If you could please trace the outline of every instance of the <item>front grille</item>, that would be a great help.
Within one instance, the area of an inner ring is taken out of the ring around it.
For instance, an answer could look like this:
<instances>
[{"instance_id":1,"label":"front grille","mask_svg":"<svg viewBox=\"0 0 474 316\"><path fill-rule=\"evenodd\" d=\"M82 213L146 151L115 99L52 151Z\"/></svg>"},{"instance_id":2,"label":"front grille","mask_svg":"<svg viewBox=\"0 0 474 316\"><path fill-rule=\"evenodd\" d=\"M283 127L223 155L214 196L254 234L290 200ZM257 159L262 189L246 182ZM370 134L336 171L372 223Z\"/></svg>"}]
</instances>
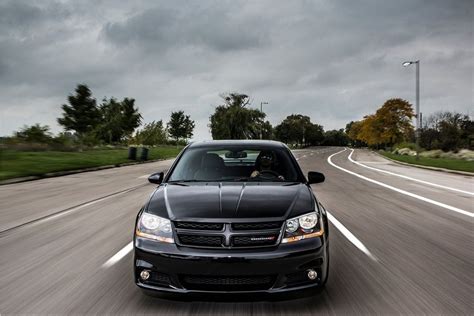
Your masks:
<instances>
[{"instance_id":1,"label":"front grille","mask_svg":"<svg viewBox=\"0 0 474 316\"><path fill-rule=\"evenodd\" d=\"M223 229L224 225L223 223L208 223L188 222L174 222L176 228L184 229L197 230L214 230L219 231Z\"/></svg>"},{"instance_id":2,"label":"front grille","mask_svg":"<svg viewBox=\"0 0 474 316\"><path fill-rule=\"evenodd\" d=\"M191 290L208 290L237 291L260 290L268 290L273 284L275 282L276 276L269 275L257 276L207 276L187 275L183 275L180 279L184 287Z\"/></svg>"},{"instance_id":3,"label":"front grille","mask_svg":"<svg viewBox=\"0 0 474 316\"><path fill-rule=\"evenodd\" d=\"M247 223L231 223L233 224L219 223L181 222L175 221L174 225L178 244L182 246L212 248L225 248L266 247L273 246L277 244L283 222L267 222L257 223L253 222Z\"/></svg>"},{"instance_id":4,"label":"front grille","mask_svg":"<svg viewBox=\"0 0 474 316\"><path fill-rule=\"evenodd\" d=\"M276 242L278 238L278 234L274 234L268 235L243 235L233 236L232 239L231 243L233 247L246 247L265 246L274 245Z\"/></svg>"},{"instance_id":5,"label":"front grille","mask_svg":"<svg viewBox=\"0 0 474 316\"><path fill-rule=\"evenodd\" d=\"M282 222L263 222L261 223L234 223L231 225L233 230L254 230L256 231L261 230L276 229L280 229L282 225Z\"/></svg>"},{"instance_id":6,"label":"front grille","mask_svg":"<svg viewBox=\"0 0 474 316\"><path fill-rule=\"evenodd\" d=\"M180 243L184 245L199 246L216 247L220 247L222 246L224 241L224 237L219 235L211 236L212 235L205 236L207 235L200 235L182 234L178 234L178 236Z\"/></svg>"}]
</instances>

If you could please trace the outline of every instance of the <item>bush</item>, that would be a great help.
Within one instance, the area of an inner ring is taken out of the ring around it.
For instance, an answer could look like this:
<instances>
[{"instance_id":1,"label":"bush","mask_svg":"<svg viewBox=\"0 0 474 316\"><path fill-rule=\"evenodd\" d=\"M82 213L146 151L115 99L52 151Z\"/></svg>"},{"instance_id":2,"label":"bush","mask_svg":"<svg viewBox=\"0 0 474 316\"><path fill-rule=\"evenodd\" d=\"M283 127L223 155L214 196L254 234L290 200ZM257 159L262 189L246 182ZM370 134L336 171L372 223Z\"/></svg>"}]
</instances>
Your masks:
<instances>
[{"instance_id":1,"label":"bush","mask_svg":"<svg viewBox=\"0 0 474 316\"><path fill-rule=\"evenodd\" d=\"M397 154L402 155L412 156L416 156L416 151L413 150L409 148L402 148L397 150Z\"/></svg>"},{"instance_id":2,"label":"bush","mask_svg":"<svg viewBox=\"0 0 474 316\"><path fill-rule=\"evenodd\" d=\"M462 149L455 155L460 159L462 159L470 161L474 161L474 150Z\"/></svg>"},{"instance_id":3,"label":"bush","mask_svg":"<svg viewBox=\"0 0 474 316\"><path fill-rule=\"evenodd\" d=\"M420 153L420 156L430 158L441 158L444 153L443 151L438 149L439 150L433 150L427 151Z\"/></svg>"},{"instance_id":4,"label":"bush","mask_svg":"<svg viewBox=\"0 0 474 316\"><path fill-rule=\"evenodd\" d=\"M456 159L474 161L474 151L472 151L467 149L463 149L458 152L457 153L453 151L445 152L441 150L433 150L427 151L420 153L421 158L422 157L431 158L437 158Z\"/></svg>"},{"instance_id":5,"label":"bush","mask_svg":"<svg viewBox=\"0 0 474 316\"><path fill-rule=\"evenodd\" d=\"M413 150L416 150L416 144L411 142L402 142L400 143L399 143L394 146L396 150L397 149L401 149L406 148Z\"/></svg>"}]
</instances>

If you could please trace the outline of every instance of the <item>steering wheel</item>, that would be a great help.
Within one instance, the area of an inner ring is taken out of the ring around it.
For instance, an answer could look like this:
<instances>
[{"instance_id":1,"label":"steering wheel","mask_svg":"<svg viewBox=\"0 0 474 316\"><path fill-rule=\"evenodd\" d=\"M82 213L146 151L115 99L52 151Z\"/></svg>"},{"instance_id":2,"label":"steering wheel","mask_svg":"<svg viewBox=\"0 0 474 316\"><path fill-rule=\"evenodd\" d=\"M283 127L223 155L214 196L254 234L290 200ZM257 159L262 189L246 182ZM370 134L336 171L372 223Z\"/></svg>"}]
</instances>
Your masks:
<instances>
[{"instance_id":1,"label":"steering wheel","mask_svg":"<svg viewBox=\"0 0 474 316\"><path fill-rule=\"evenodd\" d=\"M263 179L270 179L279 178L280 175L276 172L272 170L261 170L258 177L262 178ZM266 176L264 176L265 174L270 175L270 177Z\"/></svg>"}]
</instances>

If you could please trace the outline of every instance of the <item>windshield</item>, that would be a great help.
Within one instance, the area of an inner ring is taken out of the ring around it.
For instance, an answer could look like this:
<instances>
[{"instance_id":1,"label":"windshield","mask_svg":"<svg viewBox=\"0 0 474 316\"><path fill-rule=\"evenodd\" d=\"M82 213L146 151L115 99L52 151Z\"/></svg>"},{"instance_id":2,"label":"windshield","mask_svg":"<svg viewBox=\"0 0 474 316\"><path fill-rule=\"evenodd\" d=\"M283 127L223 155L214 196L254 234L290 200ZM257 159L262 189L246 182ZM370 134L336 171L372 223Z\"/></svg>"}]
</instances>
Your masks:
<instances>
[{"instance_id":1,"label":"windshield","mask_svg":"<svg viewBox=\"0 0 474 316\"><path fill-rule=\"evenodd\" d=\"M222 182L229 181L260 181L283 182L300 182L298 171L288 152L283 149L267 148L258 148L258 149L242 146L231 146L220 148L213 147L205 148L190 148L185 151L177 163L168 180L170 182L193 182L216 181Z\"/></svg>"}]
</instances>

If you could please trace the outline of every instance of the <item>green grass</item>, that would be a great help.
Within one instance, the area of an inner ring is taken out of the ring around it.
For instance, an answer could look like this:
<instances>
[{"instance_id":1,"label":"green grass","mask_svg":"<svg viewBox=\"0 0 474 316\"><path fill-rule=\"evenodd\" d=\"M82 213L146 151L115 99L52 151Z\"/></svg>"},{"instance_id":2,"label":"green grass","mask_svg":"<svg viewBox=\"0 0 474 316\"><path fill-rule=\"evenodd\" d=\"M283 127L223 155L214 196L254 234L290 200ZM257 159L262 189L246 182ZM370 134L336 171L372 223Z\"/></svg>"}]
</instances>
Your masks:
<instances>
[{"instance_id":1,"label":"green grass","mask_svg":"<svg viewBox=\"0 0 474 316\"><path fill-rule=\"evenodd\" d=\"M29 176L41 176L47 173L60 171L64 171L94 167L109 165L114 165L134 161L127 159L128 155L128 149L99 149L95 150L89 150L81 152L61 152L57 151L27 152L8 150L2 150L0 154L0 180ZM150 148L148 160L171 158L176 156L182 148L177 148L174 146L161 146L163 147ZM140 150L138 150L137 156L139 159Z\"/></svg>"},{"instance_id":2,"label":"green grass","mask_svg":"<svg viewBox=\"0 0 474 316\"><path fill-rule=\"evenodd\" d=\"M417 162L416 157L412 156L398 155L387 152L381 152L381 154L389 158L399 161L407 163L420 165L433 167L444 168L448 169L461 171L474 172L474 161L470 161L458 159L444 158L435 158L419 157L419 160Z\"/></svg>"}]
</instances>

